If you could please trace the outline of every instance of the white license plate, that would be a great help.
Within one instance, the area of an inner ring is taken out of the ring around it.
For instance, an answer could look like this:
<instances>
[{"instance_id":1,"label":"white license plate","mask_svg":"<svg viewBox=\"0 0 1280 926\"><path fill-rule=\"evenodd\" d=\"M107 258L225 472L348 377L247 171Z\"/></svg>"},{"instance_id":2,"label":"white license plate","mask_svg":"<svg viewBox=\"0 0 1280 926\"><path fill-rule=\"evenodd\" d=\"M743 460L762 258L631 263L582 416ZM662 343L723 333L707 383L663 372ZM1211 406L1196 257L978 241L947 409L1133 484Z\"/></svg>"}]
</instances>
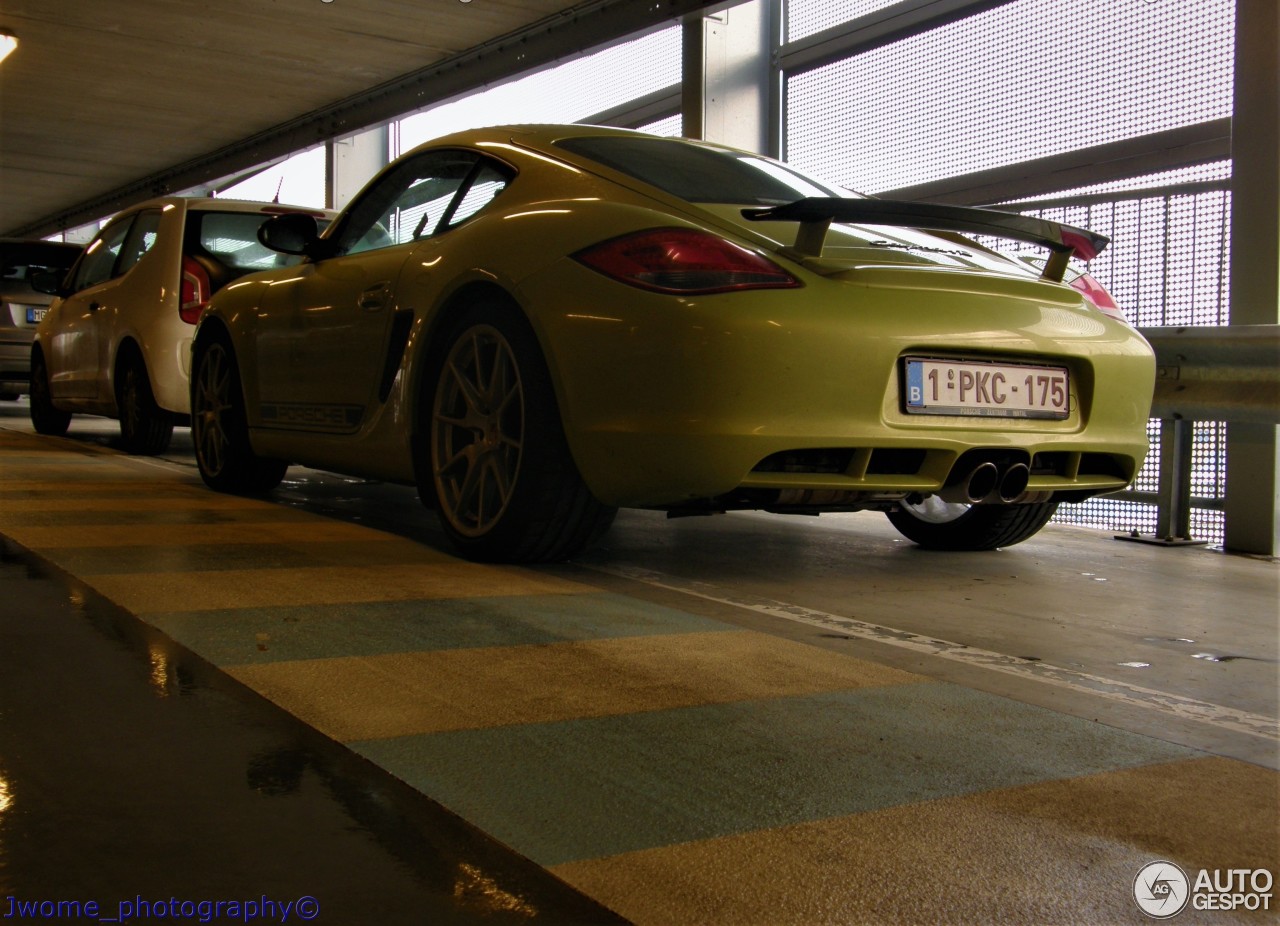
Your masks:
<instances>
[{"instance_id":1,"label":"white license plate","mask_svg":"<svg viewBox=\"0 0 1280 926\"><path fill-rule=\"evenodd\" d=\"M918 358L905 358L904 407L908 413L961 416L1066 419L1069 415L1069 376L1066 368L1061 367Z\"/></svg>"},{"instance_id":2,"label":"white license plate","mask_svg":"<svg viewBox=\"0 0 1280 926\"><path fill-rule=\"evenodd\" d=\"M27 307L27 322L31 324L38 324L44 318L48 311L47 307Z\"/></svg>"}]
</instances>

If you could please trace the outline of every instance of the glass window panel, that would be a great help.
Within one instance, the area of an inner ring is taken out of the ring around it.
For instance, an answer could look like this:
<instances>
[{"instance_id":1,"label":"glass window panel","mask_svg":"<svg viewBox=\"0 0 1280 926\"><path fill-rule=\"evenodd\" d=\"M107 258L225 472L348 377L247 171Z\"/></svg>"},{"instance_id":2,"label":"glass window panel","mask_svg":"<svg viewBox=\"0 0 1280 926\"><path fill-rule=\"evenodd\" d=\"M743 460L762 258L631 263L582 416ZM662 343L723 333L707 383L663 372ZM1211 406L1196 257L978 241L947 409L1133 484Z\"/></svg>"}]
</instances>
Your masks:
<instances>
[{"instance_id":1,"label":"glass window panel","mask_svg":"<svg viewBox=\"0 0 1280 926\"><path fill-rule=\"evenodd\" d=\"M551 123L572 123L681 82L680 26L674 26L424 111L400 120L396 155L426 141L462 129L499 124L544 122Z\"/></svg>"}]
</instances>

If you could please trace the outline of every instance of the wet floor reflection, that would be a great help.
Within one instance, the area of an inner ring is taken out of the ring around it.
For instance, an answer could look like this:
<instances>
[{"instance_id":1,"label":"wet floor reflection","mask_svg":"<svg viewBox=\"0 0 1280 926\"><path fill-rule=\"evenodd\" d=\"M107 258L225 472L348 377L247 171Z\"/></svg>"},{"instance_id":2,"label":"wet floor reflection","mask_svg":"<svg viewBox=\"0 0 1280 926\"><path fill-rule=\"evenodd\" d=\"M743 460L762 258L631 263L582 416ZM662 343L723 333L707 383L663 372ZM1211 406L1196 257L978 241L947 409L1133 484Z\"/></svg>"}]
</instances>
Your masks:
<instances>
[{"instance_id":1,"label":"wet floor reflection","mask_svg":"<svg viewBox=\"0 0 1280 926\"><path fill-rule=\"evenodd\" d=\"M620 921L358 757L303 725L147 626L0 540L0 890L0 916L13 904L67 901L98 904L100 918L118 918L122 903L272 902L282 905L313 897L321 923L607 923ZM182 911L165 908L172 920Z\"/></svg>"}]
</instances>

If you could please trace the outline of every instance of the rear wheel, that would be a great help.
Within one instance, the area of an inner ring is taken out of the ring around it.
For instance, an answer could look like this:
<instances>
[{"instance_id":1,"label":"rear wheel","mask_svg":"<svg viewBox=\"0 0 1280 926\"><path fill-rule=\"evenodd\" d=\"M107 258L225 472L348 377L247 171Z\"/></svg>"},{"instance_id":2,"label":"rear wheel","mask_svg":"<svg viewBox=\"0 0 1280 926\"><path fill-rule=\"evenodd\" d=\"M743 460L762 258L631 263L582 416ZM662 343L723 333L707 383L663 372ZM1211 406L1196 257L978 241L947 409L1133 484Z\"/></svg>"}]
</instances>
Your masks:
<instances>
[{"instance_id":1,"label":"rear wheel","mask_svg":"<svg viewBox=\"0 0 1280 926\"><path fill-rule=\"evenodd\" d=\"M173 415L160 408L155 401L146 369L141 357L136 356L125 360L117 381L117 405L119 413L122 443L128 453L142 455L155 455L167 449L171 441L174 424Z\"/></svg>"},{"instance_id":2,"label":"rear wheel","mask_svg":"<svg viewBox=\"0 0 1280 926\"><path fill-rule=\"evenodd\" d=\"M280 483L288 467L287 462L259 457L253 453L248 436L247 421L237 365L230 347L221 337L202 338L196 345L192 372L192 434L198 468L205 483L215 490L234 494L251 495L267 494Z\"/></svg>"},{"instance_id":3,"label":"rear wheel","mask_svg":"<svg viewBox=\"0 0 1280 926\"><path fill-rule=\"evenodd\" d=\"M1058 502L1043 502L1014 505L974 505L944 502L934 495L915 502L903 501L896 510L888 512L888 519L904 536L923 547L932 549L962 551L988 550L1017 544L1036 534L1052 517L1058 506Z\"/></svg>"},{"instance_id":4,"label":"rear wheel","mask_svg":"<svg viewBox=\"0 0 1280 926\"><path fill-rule=\"evenodd\" d=\"M61 436L67 433L72 414L58 410L53 404L47 367L41 352L37 349L33 354L31 362L30 415L33 426L37 433L53 436Z\"/></svg>"},{"instance_id":5,"label":"rear wheel","mask_svg":"<svg viewBox=\"0 0 1280 926\"><path fill-rule=\"evenodd\" d=\"M432 486L444 530L466 557L484 561L543 562L563 559L579 551L606 530L617 510L597 502L582 480L568 448L546 365L534 334L517 309L495 301L470 308L446 332L442 357L434 370L434 389L427 423Z\"/></svg>"}]
</instances>

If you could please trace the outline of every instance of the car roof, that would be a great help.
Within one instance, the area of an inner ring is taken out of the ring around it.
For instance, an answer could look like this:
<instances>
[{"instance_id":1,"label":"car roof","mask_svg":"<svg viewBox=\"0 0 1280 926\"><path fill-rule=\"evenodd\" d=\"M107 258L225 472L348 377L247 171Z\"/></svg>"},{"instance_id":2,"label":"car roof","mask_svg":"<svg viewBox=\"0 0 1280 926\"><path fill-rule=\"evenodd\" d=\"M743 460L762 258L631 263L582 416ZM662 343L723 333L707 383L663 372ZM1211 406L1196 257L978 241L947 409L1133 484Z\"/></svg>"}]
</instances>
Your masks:
<instances>
[{"instance_id":1,"label":"car roof","mask_svg":"<svg viewBox=\"0 0 1280 926\"><path fill-rule=\"evenodd\" d=\"M319 217L331 217L337 214L334 210L299 205L203 196L165 196L148 200L125 211L134 212L149 208L163 208L167 206L182 206L188 211L255 212L270 215L292 212L303 212Z\"/></svg>"},{"instance_id":2,"label":"car roof","mask_svg":"<svg viewBox=\"0 0 1280 926\"><path fill-rule=\"evenodd\" d=\"M82 249L82 245L70 243L49 241L40 239L0 238L0 264L7 268L24 264L33 263L40 264L55 258L55 264L70 264Z\"/></svg>"},{"instance_id":3,"label":"car roof","mask_svg":"<svg viewBox=\"0 0 1280 926\"><path fill-rule=\"evenodd\" d=\"M622 136L641 136L688 142L690 140L664 136L657 136L631 129L583 124L565 124L531 123L527 124L504 124L473 128L458 131L432 139L412 149L448 147L452 145L474 147L482 143L507 143L514 139L540 147L567 138L576 137L613 135Z\"/></svg>"}]
</instances>

